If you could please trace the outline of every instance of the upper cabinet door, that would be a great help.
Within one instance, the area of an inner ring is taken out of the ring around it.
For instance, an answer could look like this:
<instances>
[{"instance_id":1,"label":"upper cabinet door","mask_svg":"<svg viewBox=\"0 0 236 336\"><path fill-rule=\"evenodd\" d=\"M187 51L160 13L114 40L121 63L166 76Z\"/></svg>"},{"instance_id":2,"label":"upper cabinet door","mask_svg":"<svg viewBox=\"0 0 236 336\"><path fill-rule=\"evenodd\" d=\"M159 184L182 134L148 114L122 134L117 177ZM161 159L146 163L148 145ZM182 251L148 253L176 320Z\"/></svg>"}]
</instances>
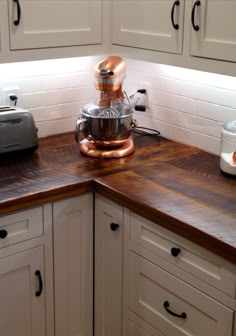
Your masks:
<instances>
[{"instance_id":1,"label":"upper cabinet door","mask_svg":"<svg viewBox=\"0 0 236 336\"><path fill-rule=\"evenodd\" d=\"M201 0L199 1L195 0L192 4L192 8L191 17L192 21L191 40L191 56L198 56L236 62L236 22L235 18L236 10L236 0Z\"/></svg>"},{"instance_id":2,"label":"upper cabinet door","mask_svg":"<svg viewBox=\"0 0 236 336\"><path fill-rule=\"evenodd\" d=\"M102 41L102 0L8 0L8 4L10 27L10 46L11 50L51 47L73 46L95 44L100 44Z\"/></svg>"},{"instance_id":3,"label":"upper cabinet door","mask_svg":"<svg viewBox=\"0 0 236 336\"><path fill-rule=\"evenodd\" d=\"M183 24L184 4L184 0L117 0L113 0L113 15L112 20L113 24L112 39L112 43L115 44L146 49L181 54L182 50Z\"/></svg>"}]
</instances>

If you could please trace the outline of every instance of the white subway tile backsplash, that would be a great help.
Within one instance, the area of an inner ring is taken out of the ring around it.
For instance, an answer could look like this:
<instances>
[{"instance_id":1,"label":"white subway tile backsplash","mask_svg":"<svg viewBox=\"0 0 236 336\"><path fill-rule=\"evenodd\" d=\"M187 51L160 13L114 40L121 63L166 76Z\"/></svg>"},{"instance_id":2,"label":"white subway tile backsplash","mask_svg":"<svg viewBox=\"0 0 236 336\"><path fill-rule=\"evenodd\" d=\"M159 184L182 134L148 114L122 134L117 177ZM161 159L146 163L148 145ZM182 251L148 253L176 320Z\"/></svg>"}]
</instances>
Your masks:
<instances>
[{"instance_id":1,"label":"white subway tile backsplash","mask_svg":"<svg viewBox=\"0 0 236 336\"><path fill-rule=\"evenodd\" d=\"M160 65L159 68L158 74L161 76L179 79L182 81L188 81L204 85L216 87L231 90L236 90L236 77L233 77L204 72L195 70L191 70L172 66Z\"/></svg>"},{"instance_id":2,"label":"white subway tile backsplash","mask_svg":"<svg viewBox=\"0 0 236 336\"><path fill-rule=\"evenodd\" d=\"M220 105L236 108L236 90L230 90L209 86L204 85L192 82L183 81L165 77L156 76L152 76L151 85L152 89L165 92L190 98L202 101L209 102Z\"/></svg>"},{"instance_id":3,"label":"white subway tile backsplash","mask_svg":"<svg viewBox=\"0 0 236 336\"><path fill-rule=\"evenodd\" d=\"M134 114L137 120L140 127L141 126L148 127L160 131L161 135L166 138L182 143L197 147L207 151L211 153L219 153L220 149L220 139L204 134L197 132L172 124L158 120L154 120L139 114ZM175 154L178 155L178 153Z\"/></svg>"},{"instance_id":4,"label":"white subway tile backsplash","mask_svg":"<svg viewBox=\"0 0 236 336\"><path fill-rule=\"evenodd\" d=\"M221 127L223 123L236 119L236 77L232 77L215 74L206 73L197 71L150 63L129 60L127 61L128 71L128 88L135 87L137 91L140 81L148 81L151 85L149 101L150 107L146 113L135 113L140 124L145 124L152 128L156 125L163 136L171 139L201 148L212 153L219 154L220 150L220 145Z\"/></svg>"},{"instance_id":5,"label":"white subway tile backsplash","mask_svg":"<svg viewBox=\"0 0 236 336\"><path fill-rule=\"evenodd\" d=\"M50 121L67 118L73 117L77 117L78 113L76 113L76 109L73 103L68 103L70 104L65 104L48 106L40 107L31 109L31 113L33 114L35 121L36 122Z\"/></svg>"},{"instance_id":6,"label":"white subway tile backsplash","mask_svg":"<svg viewBox=\"0 0 236 336\"><path fill-rule=\"evenodd\" d=\"M51 135L58 134L62 133L69 132L75 129L76 120L77 118L73 117L75 118L69 118L57 119L48 121L38 122L37 124L38 132L38 136L41 137L45 137Z\"/></svg>"},{"instance_id":7,"label":"white subway tile backsplash","mask_svg":"<svg viewBox=\"0 0 236 336\"><path fill-rule=\"evenodd\" d=\"M135 60L125 59L127 67L127 73L123 88L130 94L141 88L139 84L143 81L150 83L149 109L145 112L135 114L140 126L154 128L160 131L163 136L177 141L198 147L213 153L219 154L221 125L226 122L236 119L236 77L231 77L145 62ZM86 104L98 98L98 92L94 89L93 77L95 65L107 56L103 55L99 56L31 62L7 64L0 64L0 104L4 101L3 89L7 87L18 87L18 106L30 110L34 117L41 137L74 130L75 124L81 109Z\"/></svg>"},{"instance_id":8,"label":"white subway tile backsplash","mask_svg":"<svg viewBox=\"0 0 236 336\"><path fill-rule=\"evenodd\" d=\"M38 107L45 106L57 105L93 99L92 91L88 85L84 87L80 87L63 89L44 91L31 93L27 93L20 95L18 104L22 107L26 109L30 109Z\"/></svg>"},{"instance_id":9,"label":"white subway tile backsplash","mask_svg":"<svg viewBox=\"0 0 236 336\"><path fill-rule=\"evenodd\" d=\"M219 137L221 128L221 126L219 122L214 121L186 113L179 112L179 111L166 108L167 107L154 106L152 110L152 120L159 120L169 124L177 126L197 132L215 137Z\"/></svg>"},{"instance_id":10,"label":"white subway tile backsplash","mask_svg":"<svg viewBox=\"0 0 236 336\"><path fill-rule=\"evenodd\" d=\"M189 114L194 115L207 119L218 121L221 123L224 123L235 119L236 113L236 109L231 108L202 101L182 96L171 94L164 92L156 91L152 90L149 101L154 105L165 107L179 111L181 111Z\"/></svg>"}]
</instances>

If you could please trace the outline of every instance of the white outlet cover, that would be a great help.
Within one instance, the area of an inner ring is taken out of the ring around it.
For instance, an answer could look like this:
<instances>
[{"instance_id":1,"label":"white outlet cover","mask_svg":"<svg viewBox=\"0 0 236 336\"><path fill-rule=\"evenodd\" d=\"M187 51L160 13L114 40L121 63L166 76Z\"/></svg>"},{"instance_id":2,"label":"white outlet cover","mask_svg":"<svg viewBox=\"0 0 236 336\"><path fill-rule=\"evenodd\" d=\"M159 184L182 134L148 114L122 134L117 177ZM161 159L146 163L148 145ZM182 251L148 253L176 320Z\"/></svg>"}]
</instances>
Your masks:
<instances>
[{"instance_id":1,"label":"white outlet cover","mask_svg":"<svg viewBox=\"0 0 236 336\"><path fill-rule=\"evenodd\" d=\"M13 103L11 100L10 102L9 95L13 94L17 96L19 96L19 87L6 87L8 88L3 88L3 97L4 103L2 104L8 105L12 105Z\"/></svg>"}]
</instances>

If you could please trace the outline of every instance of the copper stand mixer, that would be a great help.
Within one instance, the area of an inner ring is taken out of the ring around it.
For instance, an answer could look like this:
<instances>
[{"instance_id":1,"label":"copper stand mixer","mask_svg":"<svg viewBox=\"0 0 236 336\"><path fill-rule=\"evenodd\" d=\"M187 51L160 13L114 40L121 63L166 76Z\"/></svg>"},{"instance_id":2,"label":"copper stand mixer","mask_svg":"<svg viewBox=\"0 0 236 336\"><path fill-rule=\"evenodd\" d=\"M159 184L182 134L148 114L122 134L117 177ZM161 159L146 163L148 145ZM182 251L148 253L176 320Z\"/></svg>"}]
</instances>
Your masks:
<instances>
[{"instance_id":1,"label":"copper stand mixer","mask_svg":"<svg viewBox=\"0 0 236 336\"><path fill-rule=\"evenodd\" d=\"M122 86L125 76L126 69L124 60L120 57L116 56L111 56L106 59L98 63L95 69L95 88L100 91L100 95L98 104L91 103L85 106L80 113L80 117L77 121L75 132L75 140L79 143L81 152L86 155L94 157L113 158L125 156L134 153L134 145L131 133L134 122L133 117L133 110L130 104L125 102L125 97Z\"/></svg>"}]
</instances>

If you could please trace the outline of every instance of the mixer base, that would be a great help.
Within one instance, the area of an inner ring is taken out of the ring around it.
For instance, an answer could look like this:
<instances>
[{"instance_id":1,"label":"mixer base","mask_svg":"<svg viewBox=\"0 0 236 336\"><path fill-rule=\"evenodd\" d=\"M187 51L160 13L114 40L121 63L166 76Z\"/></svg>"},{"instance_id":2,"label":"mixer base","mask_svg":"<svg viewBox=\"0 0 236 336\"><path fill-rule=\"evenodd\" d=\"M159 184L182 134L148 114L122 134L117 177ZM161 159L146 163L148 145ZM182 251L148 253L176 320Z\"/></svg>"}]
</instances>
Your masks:
<instances>
[{"instance_id":1,"label":"mixer base","mask_svg":"<svg viewBox=\"0 0 236 336\"><path fill-rule=\"evenodd\" d=\"M117 158L126 156L132 154L134 151L134 144L132 136L129 136L129 137L126 142L122 145L118 147L108 148L98 148L92 143L88 140L87 139L83 140L80 144L80 149L81 153L85 154L85 155L93 157L110 158Z\"/></svg>"}]
</instances>

